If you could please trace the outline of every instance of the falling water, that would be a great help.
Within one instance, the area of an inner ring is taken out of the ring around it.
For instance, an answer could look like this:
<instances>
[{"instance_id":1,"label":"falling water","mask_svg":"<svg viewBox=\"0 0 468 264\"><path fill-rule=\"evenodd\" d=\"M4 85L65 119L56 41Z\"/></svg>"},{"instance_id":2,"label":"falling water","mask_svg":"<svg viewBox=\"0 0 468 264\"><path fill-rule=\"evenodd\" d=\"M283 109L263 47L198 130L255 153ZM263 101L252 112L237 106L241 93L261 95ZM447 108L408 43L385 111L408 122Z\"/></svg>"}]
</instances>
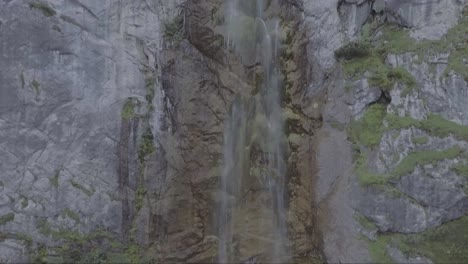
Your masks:
<instances>
[{"instance_id":1,"label":"falling water","mask_svg":"<svg viewBox=\"0 0 468 264\"><path fill-rule=\"evenodd\" d=\"M278 60L279 48L279 22L278 17L270 6L278 5L277 0L228 0L226 7L226 46L239 56L242 62L247 65L260 65L258 75L262 74L259 93L249 98L237 96L231 107L224 134L224 166L221 178L221 197L217 213L219 232L219 250L218 259L220 263L244 261L250 257L251 247L256 247L257 252L264 261L273 262L285 262L289 260L285 202L285 179L286 175L284 122L281 114L280 97L282 86ZM254 196L249 191L257 189Z\"/></svg>"}]
</instances>

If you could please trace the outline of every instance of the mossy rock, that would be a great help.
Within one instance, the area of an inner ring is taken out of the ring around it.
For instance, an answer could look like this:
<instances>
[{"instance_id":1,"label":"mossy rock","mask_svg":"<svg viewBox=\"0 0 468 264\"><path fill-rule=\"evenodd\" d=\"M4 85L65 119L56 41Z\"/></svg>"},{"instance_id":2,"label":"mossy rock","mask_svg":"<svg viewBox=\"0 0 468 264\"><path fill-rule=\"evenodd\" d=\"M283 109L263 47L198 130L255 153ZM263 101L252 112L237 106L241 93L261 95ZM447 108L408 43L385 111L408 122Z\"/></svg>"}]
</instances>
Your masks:
<instances>
[{"instance_id":1,"label":"mossy rock","mask_svg":"<svg viewBox=\"0 0 468 264\"><path fill-rule=\"evenodd\" d=\"M56 15L56 11L48 5L48 4L41 1L34 1L29 4L30 8L32 8L40 10L43 14L44 16L49 17L54 16Z\"/></svg>"}]
</instances>

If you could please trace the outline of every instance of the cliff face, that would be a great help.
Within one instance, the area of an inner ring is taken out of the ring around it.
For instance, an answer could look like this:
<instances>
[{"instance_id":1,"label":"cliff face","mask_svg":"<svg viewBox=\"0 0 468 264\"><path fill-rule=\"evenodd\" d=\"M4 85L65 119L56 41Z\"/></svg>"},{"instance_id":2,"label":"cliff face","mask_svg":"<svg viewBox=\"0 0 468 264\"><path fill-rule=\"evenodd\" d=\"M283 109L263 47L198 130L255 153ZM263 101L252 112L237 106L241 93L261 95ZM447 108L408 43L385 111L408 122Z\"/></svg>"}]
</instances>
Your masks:
<instances>
[{"instance_id":1,"label":"cliff face","mask_svg":"<svg viewBox=\"0 0 468 264\"><path fill-rule=\"evenodd\" d=\"M224 2L219 0L141 1L120 0L98 1L57 0L39 1L0 1L0 262L42 261L173 262L215 262L218 251L218 222L215 210L221 198L219 181L223 166L223 135L231 106L239 98L253 98L258 95L263 70L258 64L243 60L226 46ZM463 0L413 1L327 0L323 1L266 1L265 13L280 10L281 69L284 89L282 108L287 139L286 218L292 258L299 262L446 262L466 259L466 215L468 211L467 179L468 101L467 2ZM261 232L251 219L258 219L265 204L257 174L265 167L253 142L249 147L250 170L245 172L246 190L241 196L245 204L234 224L243 227L237 238L239 261L263 261L264 253L257 240Z\"/></svg>"},{"instance_id":2,"label":"cliff face","mask_svg":"<svg viewBox=\"0 0 468 264\"><path fill-rule=\"evenodd\" d=\"M320 170L317 184L319 205L325 252L330 262L459 262L466 258L467 252L458 244L468 238L457 229L466 225L467 202L466 183L467 83L467 3L463 1L422 1L415 3L407 1L339 1L337 14L333 8L328 9L342 22L343 45L334 52L340 63L331 72L335 83L327 92L329 102L323 111L324 125L319 133L324 136L320 141L318 159Z\"/></svg>"}]
</instances>

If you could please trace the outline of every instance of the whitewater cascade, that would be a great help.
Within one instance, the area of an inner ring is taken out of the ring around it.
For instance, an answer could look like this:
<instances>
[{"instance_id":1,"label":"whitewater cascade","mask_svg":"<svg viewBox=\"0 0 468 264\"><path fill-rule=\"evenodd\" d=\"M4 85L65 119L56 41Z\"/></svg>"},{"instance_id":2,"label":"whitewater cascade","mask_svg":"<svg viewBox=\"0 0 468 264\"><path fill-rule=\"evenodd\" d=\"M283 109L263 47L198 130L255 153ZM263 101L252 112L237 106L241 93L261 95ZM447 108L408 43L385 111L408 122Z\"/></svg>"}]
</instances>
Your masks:
<instances>
[{"instance_id":1,"label":"whitewater cascade","mask_svg":"<svg viewBox=\"0 0 468 264\"><path fill-rule=\"evenodd\" d=\"M224 131L224 165L220 181L221 196L216 216L218 224L219 245L218 262L223 263L245 261L254 254L263 261L281 263L289 260L286 216L285 186L286 168L285 154L286 148L286 139L284 131L284 122L281 112L281 103L282 78L278 60L280 46L279 33L279 4L277 0L270 1L256 0L230 0L226 2L225 13L226 46L239 56L243 64L256 66L256 84L259 88L257 94L247 97L237 96L231 107Z\"/></svg>"}]
</instances>

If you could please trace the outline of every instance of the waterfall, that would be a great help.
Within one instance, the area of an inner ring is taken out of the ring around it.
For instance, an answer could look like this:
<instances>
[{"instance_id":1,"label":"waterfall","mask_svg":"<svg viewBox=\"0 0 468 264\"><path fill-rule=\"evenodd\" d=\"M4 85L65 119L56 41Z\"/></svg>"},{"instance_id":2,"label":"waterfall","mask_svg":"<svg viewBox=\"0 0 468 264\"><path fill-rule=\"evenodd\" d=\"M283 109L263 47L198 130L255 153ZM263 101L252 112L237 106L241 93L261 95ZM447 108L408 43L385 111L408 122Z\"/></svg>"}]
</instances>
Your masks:
<instances>
[{"instance_id":1,"label":"waterfall","mask_svg":"<svg viewBox=\"0 0 468 264\"><path fill-rule=\"evenodd\" d=\"M223 263L245 261L253 257L248 254L257 253L265 262L278 263L290 260L288 250L289 244L287 232L287 217L285 197L286 172L287 168L285 159L286 143L281 107L282 78L278 60L280 44L279 37L279 23L278 14L271 10L273 5L279 6L277 1L249 0L229 0L226 4L226 47L230 49L247 65L258 65L258 75L262 75L258 84L260 89L258 93L248 98L237 96L231 106L224 133L224 165L220 181L220 199L216 215L218 226L219 245L218 262Z\"/></svg>"}]
</instances>

